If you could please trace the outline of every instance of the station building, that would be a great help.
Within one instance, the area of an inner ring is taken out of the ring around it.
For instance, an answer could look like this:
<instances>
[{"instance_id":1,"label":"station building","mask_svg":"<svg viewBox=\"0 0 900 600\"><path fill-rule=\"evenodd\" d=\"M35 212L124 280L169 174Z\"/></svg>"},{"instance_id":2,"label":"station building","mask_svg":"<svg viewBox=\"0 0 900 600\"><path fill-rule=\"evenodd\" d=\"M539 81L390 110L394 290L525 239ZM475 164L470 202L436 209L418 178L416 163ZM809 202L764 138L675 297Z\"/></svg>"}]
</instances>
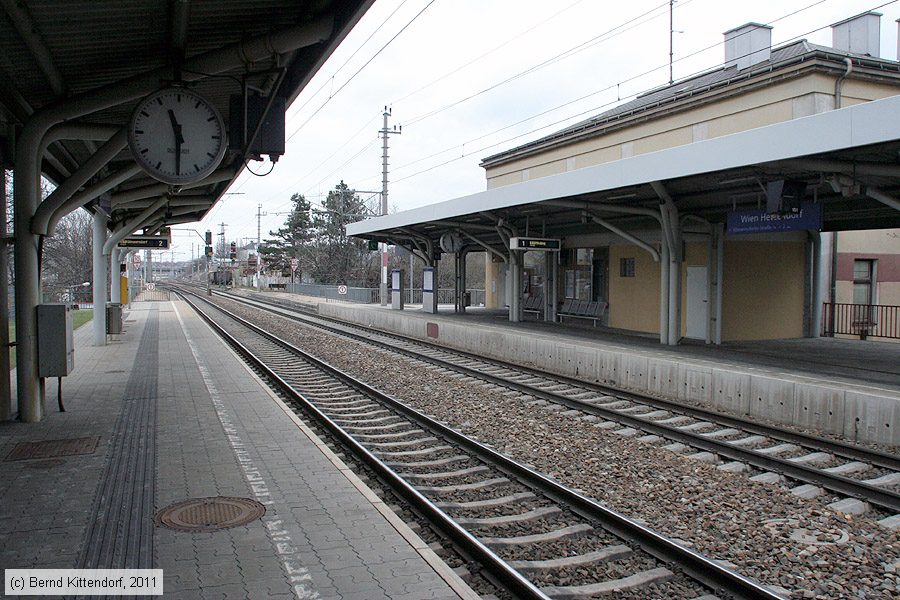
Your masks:
<instances>
[{"instance_id":1,"label":"station building","mask_svg":"<svg viewBox=\"0 0 900 600\"><path fill-rule=\"evenodd\" d=\"M801 40L772 48L770 27L752 22L725 33L725 62L721 67L650 91L618 107L550 135L484 159L487 191L347 226L348 234L404 246L434 269L441 252L456 254L456 311L465 312L465 254L485 252L485 307L509 310L510 321L533 317L554 322L572 315L625 332L659 336L661 343L676 344L685 337L714 343L850 333L879 335L872 321L897 323L895 313L872 319L846 302L895 303L900 245L893 229L900 227L900 168L897 158L900 136L894 131L900 88L900 61L880 57L881 14L871 11L834 24L831 48ZM560 252L516 251L509 243L523 237L556 238Z\"/></svg>"},{"instance_id":2,"label":"station building","mask_svg":"<svg viewBox=\"0 0 900 600\"><path fill-rule=\"evenodd\" d=\"M783 122L900 94L900 62L880 57L880 13L869 12L833 25L832 48L802 40L771 48L771 27L752 22L725 33L725 62L721 67L648 92L627 103L545 137L483 159L489 190ZM723 239L720 341L790 338L832 332L841 315L841 304L900 305L900 236L896 230L838 231L843 227L878 226L858 220L821 233L799 230L774 233L738 234L729 230ZM558 299L599 303L603 324L615 329L655 334L660 332L661 263L646 246L661 252L662 232L658 227L630 229L625 237L596 220L591 232L566 237L559 258ZM680 336L707 340L712 254L708 224L724 217L721 207L697 212L683 224ZM734 180L711 178L707 191L737 205L766 207L766 177L755 174L747 176L759 189L731 191ZM507 269L488 252L485 284L487 308L509 306ZM524 305L540 306L545 276L543 262L528 252L524 259ZM814 202L822 187L835 185L823 179L805 182L804 200ZM639 198L635 189L605 197L623 203ZM827 301L825 323L815 322L816 304ZM568 207L577 215L580 206L575 202ZM825 288L821 297L812 292L818 286ZM812 268L815 261L822 261L822 269Z\"/></svg>"}]
</instances>

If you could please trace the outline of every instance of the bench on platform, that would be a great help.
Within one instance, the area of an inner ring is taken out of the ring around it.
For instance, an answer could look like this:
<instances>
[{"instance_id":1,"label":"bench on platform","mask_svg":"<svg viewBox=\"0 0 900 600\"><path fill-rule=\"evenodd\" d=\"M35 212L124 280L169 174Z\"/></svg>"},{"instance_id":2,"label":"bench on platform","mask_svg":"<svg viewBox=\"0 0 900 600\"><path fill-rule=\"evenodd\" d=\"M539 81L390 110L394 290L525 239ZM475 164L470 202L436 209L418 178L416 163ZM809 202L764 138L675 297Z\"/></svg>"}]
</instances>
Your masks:
<instances>
[{"instance_id":1,"label":"bench on platform","mask_svg":"<svg viewBox=\"0 0 900 600\"><path fill-rule=\"evenodd\" d=\"M567 317L581 319L591 320L594 326L604 317L607 306L606 302L576 300L572 299L566 299L557 313L561 322Z\"/></svg>"},{"instance_id":2,"label":"bench on platform","mask_svg":"<svg viewBox=\"0 0 900 600\"><path fill-rule=\"evenodd\" d=\"M286 289L287 284L281 283L271 283L267 285L269 289Z\"/></svg>"},{"instance_id":3,"label":"bench on platform","mask_svg":"<svg viewBox=\"0 0 900 600\"><path fill-rule=\"evenodd\" d=\"M536 295L531 295L524 298L523 309L523 313L532 313L536 315L538 319L542 319L544 312L544 299L542 294L534 294Z\"/></svg>"}]
</instances>

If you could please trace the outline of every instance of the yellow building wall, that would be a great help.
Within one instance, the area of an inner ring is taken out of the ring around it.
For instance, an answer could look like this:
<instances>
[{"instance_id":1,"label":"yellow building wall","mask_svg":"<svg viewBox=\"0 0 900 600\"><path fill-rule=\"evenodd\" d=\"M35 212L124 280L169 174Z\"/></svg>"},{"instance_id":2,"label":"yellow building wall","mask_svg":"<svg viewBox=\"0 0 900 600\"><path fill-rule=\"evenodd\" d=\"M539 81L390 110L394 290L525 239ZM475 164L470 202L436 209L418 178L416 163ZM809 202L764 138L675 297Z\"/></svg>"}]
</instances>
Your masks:
<instances>
[{"instance_id":1,"label":"yellow building wall","mask_svg":"<svg viewBox=\"0 0 900 600\"><path fill-rule=\"evenodd\" d=\"M876 285L878 289L877 294L879 305L900 306L900 282L883 282Z\"/></svg>"},{"instance_id":2,"label":"yellow building wall","mask_svg":"<svg viewBox=\"0 0 900 600\"><path fill-rule=\"evenodd\" d=\"M644 332L659 332L660 291L660 267L647 252L635 246L627 245L612 245L609 250L609 292L608 327ZM620 259L635 257L635 277L620 277Z\"/></svg>"},{"instance_id":3,"label":"yellow building wall","mask_svg":"<svg viewBox=\"0 0 900 600\"><path fill-rule=\"evenodd\" d=\"M663 108L658 118L648 113L632 124L623 121L623 127L597 137L565 145L486 169L488 189L564 172L567 168L567 159L574 159L574 169L623 159L623 145L628 144L630 153L638 155L786 121L824 110L832 110L835 78L821 73L811 73L797 78L765 85L740 93L742 85L736 84L730 97L705 102L698 96L676 103L670 111L680 104L693 104L690 109L666 115ZM842 89L843 107L898 94L900 87L847 79Z\"/></svg>"},{"instance_id":4,"label":"yellow building wall","mask_svg":"<svg viewBox=\"0 0 900 600\"><path fill-rule=\"evenodd\" d=\"M900 257L900 230L894 229L882 229L880 230L852 231L843 231L837 232L838 238L838 252L849 253L896 254Z\"/></svg>"},{"instance_id":5,"label":"yellow building wall","mask_svg":"<svg viewBox=\"0 0 900 600\"><path fill-rule=\"evenodd\" d=\"M723 341L792 338L803 337L804 277L804 242L741 242L728 240L725 245L723 289L723 302L722 329Z\"/></svg>"}]
</instances>

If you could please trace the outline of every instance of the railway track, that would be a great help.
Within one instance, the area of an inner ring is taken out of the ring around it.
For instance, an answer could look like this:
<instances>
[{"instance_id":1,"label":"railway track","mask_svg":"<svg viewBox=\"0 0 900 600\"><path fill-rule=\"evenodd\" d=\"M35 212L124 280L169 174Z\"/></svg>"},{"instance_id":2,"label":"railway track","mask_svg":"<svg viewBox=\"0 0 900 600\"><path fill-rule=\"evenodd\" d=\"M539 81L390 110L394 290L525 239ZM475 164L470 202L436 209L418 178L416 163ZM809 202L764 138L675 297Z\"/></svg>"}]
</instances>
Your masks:
<instances>
[{"instance_id":1,"label":"railway track","mask_svg":"<svg viewBox=\"0 0 900 600\"><path fill-rule=\"evenodd\" d=\"M213 328L309 415L391 487L467 555L477 561L488 577L519 598L578 598L616 591L621 597L712 598L780 598L776 593L693 551L500 454L338 370L221 307L200 298L188 299L186 291L183 296Z\"/></svg>"},{"instance_id":2,"label":"railway track","mask_svg":"<svg viewBox=\"0 0 900 600\"><path fill-rule=\"evenodd\" d=\"M699 409L638 395L446 348L418 340L322 318L279 303L222 293L225 298L274 313L332 333L391 350L467 377L532 396L539 402L552 403L597 419L595 426L610 429L619 434L654 443L666 443L669 449L684 453L692 452L693 458L719 463L722 470L746 473L753 480L771 483L797 482L790 490L797 496L811 498L830 492L845 498L831 505L836 510L859 515L873 507L889 517L900 513L900 457Z\"/></svg>"}]
</instances>

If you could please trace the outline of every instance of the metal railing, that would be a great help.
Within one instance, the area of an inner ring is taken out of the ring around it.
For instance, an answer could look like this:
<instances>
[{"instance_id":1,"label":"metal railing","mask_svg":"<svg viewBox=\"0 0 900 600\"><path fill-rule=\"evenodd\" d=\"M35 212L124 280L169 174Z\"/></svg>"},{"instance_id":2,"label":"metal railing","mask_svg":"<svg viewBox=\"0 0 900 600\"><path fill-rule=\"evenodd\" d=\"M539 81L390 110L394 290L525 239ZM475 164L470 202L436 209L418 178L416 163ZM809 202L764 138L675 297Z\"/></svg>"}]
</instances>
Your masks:
<instances>
[{"instance_id":1,"label":"metal railing","mask_svg":"<svg viewBox=\"0 0 900 600\"><path fill-rule=\"evenodd\" d=\"M335 285L310 284L294 283L286 283L284 289L287 292L310 296L359 303L375 303L379 302L378 294L379 290L376 288L352 287L347 286L347 294L339 294L339 286Z\"/></svg>"},{"instance_id":2,"label":"metal railing","mask_svg":"<svg viewBox=\"0 0 900 600\"><path fill-rule=\"evenodd\" d=\"M858 336L862 339L873 337L900 339L900 306L884 305L870 305L839 303L823 303L823 336L848 335Z\"/></svg>"},{"instance_id":3,"label":"metal railing","mask_svg":"<svg viewBox=\"0 0 900 600\"><path fill-rule=\"evenodd\" d=\"M352 287L347 286L346 294L339 294L339 286L318 284L284 283L266 283L263 287L309 296L358 303L379 303L379 288ZM422 304L422 288L411 289L406 288L404 301L408 304ZM470 289L466 289L470 296L471 306L480 306L484 304L485 294L483 289ZM438 293L438 304L454 304L453 288L439 288Z\"/></svg>"}]
</instances>

